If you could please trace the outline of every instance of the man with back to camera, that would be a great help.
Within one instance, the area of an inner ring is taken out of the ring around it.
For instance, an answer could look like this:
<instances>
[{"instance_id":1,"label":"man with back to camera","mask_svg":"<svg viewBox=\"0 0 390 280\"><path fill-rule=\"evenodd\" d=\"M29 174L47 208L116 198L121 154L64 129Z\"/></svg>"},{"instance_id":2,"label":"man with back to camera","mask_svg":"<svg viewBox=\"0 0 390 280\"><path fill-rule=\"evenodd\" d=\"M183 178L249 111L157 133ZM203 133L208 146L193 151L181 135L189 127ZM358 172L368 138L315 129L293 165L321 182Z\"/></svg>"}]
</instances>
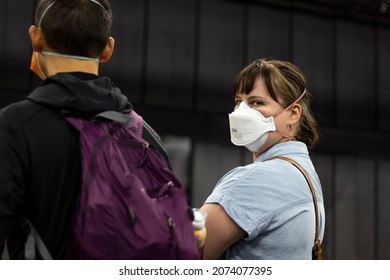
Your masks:
<instances>
[{"instance_id":1,"label":"man with back to camera","mask_svg":"<svg viewBox=\"0 0 390 280\"><path fill-rule=\"evenodd\" d=\"M108 77L98 77L99 63L107 62L113 54L115 40L111 37L112 13L108 0L41 0L37 6L34 25L30 27L29 32L33 50L31 69L44 81L41 87L56 84L55 91L46 90L35 96L34 101L28 98L4 108L0 113L0 250L2 252L6 242L10 259L25 259L25 245L29 229L25 217L32 223L54 259L64 258L71 229L72 218L74 214L81 181L81 167L78 131L71 127L60 112L67 111L87 118L108 110L122 112L131 110L132 106L127 99ZM160 151L164 152L160 142L144 129L144 137Z\"/></svg>"}]
</instances>

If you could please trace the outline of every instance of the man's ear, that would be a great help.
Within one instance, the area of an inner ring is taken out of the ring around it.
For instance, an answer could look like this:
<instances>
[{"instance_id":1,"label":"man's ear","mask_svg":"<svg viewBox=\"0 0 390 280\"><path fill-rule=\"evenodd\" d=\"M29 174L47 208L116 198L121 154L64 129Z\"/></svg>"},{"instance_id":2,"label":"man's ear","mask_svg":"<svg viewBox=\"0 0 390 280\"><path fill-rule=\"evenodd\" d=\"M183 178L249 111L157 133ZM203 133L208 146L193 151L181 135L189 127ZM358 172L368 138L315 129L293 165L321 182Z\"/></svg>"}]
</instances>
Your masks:
<instances>
[{"instance_id":1,"label":"man's ear","mask_svg":"<svg viewBox=\"0 0 390 280\"><path fill-rule=\"evenodd\" d=\"M290 111L290 115L289 119L288 124L292 125L298 122L300 118L302 113L302 109L301 105L296 103L292 107L289 111Z\"/></svg>"},{"instance_id":2,"label":"man's ear","mask_svg":"<svg viewBox=\"0 0 390 280\"><path fill-rule=\"evenodd\" d=\"M108 61L111 57L113 53L115 44L115 41L113 37L109 37L109 39L105 48L99 59L100 64L101 63L104 63Z\"/></svg>"},{"instance_id":3,"label":"man's ear","mask_svg":"<svg viewBox=\"0 0 390 280\"><path fill-rule=\"evenodd\" d=\"M38 52L42 51L43 46L44 44L44 40L42 32L39 28L33 25L29 27L29 35L31 42L33 50Z\"/></svg>"}]
</instances>

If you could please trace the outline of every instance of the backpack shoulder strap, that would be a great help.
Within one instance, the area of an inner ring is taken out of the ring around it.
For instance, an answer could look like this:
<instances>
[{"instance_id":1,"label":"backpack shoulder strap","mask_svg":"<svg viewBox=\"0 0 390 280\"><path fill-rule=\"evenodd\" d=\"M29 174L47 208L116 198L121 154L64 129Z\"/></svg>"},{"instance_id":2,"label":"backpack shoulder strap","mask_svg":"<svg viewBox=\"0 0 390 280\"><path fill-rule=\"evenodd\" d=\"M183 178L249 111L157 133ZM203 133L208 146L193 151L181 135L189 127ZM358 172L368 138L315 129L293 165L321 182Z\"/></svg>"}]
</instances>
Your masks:
<instances>
[{"instance_id":1,"label":"backpack shoulder strap","mask_svg":"<svg viewBox=\"0 0 390 280\"><path fill-rule=\"evenodd\" d=\"M168 154L166 150L159 134L145 121L144 120L143 125L142 138L144 139L162 155L167 163L170 169L172 168L172 167L169 160Z\"/></svg>"},{"instance_id":2,"label":"backpack shoulder strap","mask_svg":"<svg viewBox=\"0 0 390 280\"><path fill-rule=\"evenodd\" d=\"M80 118L72 113L72 112L63 111L62 113L66 120L74 126L77 130L82 131L84 126L85 126L86 122L96 122L102 119L112 121L119 124L120 125L125 126L129 124L132 120L133 119L129 114L113 111L104 111L92 117L90 120L86 119Z\"/></svg>"},{"instance_id":3,"label":"backpack shoulder strap","mask_svg":"<svg viewBox=\"0 0 390 280\"><path fill-rule=\"evenodd\" d=\"M314 249L315 259L321 259L322 250L320 238L319 240L319 220L318 205L314 188L310 179L304 168L297 162L294 160L290 158L281 156L277 156L267 159L268 160L281 159L289 162L293 165L302 173L306 180L309 186L310 190L312 194L315 211L315 221L316 225L315 232L315 240Z\"/></svg>"},{"instance_id":4,"label":"backpack shoulder strap","mask_svg":"<svg viewBox=\"0 0 390 280\"><path fill-rule=\"evenodd\" d=\"M94 116L93 120L97 119L98 118L102 118L110 120L120 124L125 125L129 124L132 119L132 117L128 114L123 113L115 111L104 111Z\"/></svg>"}]
</instances>

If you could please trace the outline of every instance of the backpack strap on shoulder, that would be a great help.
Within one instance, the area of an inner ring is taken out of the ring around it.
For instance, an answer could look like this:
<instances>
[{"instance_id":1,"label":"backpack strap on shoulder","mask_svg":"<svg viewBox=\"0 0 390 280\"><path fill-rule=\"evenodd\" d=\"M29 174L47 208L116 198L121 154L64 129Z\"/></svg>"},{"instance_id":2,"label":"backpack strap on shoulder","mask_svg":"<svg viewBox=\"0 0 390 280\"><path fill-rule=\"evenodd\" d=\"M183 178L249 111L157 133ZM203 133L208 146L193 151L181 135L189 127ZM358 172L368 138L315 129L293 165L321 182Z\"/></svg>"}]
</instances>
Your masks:
<instances>
[{"instance_id":1,"label":"backpack strap on shoulder","mask_svg":"<svg viewBox=\"0 0 390 280\"><path fill-rule=\"evenodd\" d=\"M135 126L140 127L139 123L141 122L142 124L142 117L141 120L137 120L137 116L134 115L132 110L130 113L125 113L114 111L104 111L100 113L99 113L91 118L89 121L94 122L98 121L102 119L114 122L120 124L118 125L126 126L130 124L130 122L132 126ZM85 122L76 115L75 115L71 112L66 111L62 111L63 116L76 128L80 131L82 130L85 124Z\"/></svg>"},{"instance_id":2,"label":"backpack strap on shoulder","mask_svg":"<svg viewBox=\"0 0 390 280\"><path fill-rule=\"evenodd\" d=\"M125 125L129 124L132 119L132 118L129 114L125 114L120 112L114 111L105 111L95 115L92 119L92 121L94 121L99 118L102 118L113 121L120 124Z\"/></svg>"}]
</instances>

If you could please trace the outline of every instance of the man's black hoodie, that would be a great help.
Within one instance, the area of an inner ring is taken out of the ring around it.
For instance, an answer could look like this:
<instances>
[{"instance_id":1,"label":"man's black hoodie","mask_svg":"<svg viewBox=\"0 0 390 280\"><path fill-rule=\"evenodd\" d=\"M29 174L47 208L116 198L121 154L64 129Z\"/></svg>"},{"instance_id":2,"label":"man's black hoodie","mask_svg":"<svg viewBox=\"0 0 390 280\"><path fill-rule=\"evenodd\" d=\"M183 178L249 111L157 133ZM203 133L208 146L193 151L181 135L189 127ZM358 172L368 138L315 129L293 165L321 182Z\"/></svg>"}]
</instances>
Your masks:
<instances>
[{"instance_id":1,"label":"man's black hoodie","mask_svg":"<svg viewBox=\"0 0 390 280\"><path fill-rule=\"evenodd\" d=\"M131 110L133 106L109 78L78 72L76 73L59 73L46 79L41 87L32 92L26 99L8 106L0 112L0 253L6 239L9 253L11 259L23 259L26 236L24 221L23 217L27 216L44 241L54 259L61 259L64 254L71 229L70 228L76 205L81 179L81 167L79 143L79 133L64 118L60 113L64 111L89 118L102 111L111 110L120 112Z\"/></svg>"}]
</instances>

